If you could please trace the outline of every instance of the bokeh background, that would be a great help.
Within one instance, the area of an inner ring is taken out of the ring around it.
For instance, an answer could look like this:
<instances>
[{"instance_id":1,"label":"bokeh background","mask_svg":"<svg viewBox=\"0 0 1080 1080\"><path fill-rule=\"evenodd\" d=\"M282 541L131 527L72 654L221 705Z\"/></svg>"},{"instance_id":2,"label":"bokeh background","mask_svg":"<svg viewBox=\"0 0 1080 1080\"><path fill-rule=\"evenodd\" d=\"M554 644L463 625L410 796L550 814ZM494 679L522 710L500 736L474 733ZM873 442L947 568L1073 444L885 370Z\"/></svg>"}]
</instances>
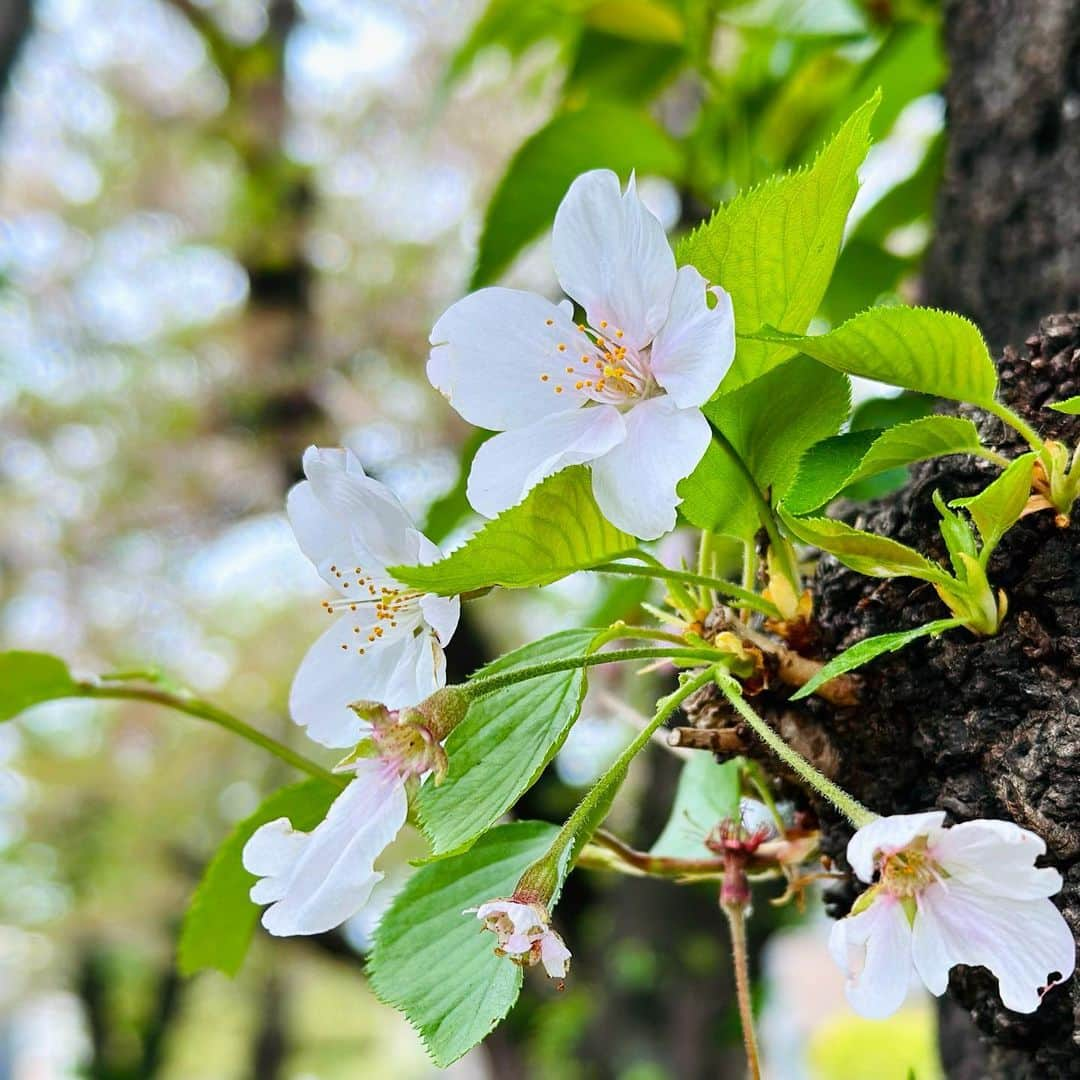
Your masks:
<instances>
[{"instance_id":1,"label":"bokeh background","mask_svg":"<svg viewBox=\"0 0 1080 1080\"><path fill-rule=\"evenodd\" d=\"M2 0L0 17L0 647L57 652L80 671L157 670L284 740L302 744L284 709L291 674L320 627L322 584L296 548L281 508L306 444L349 445L443 544L474 527L458 481L475 440L423 378L428 330L441 310L473 285L493 279L553 292L544 228L570 177L588 166L637 167L644 198L672 231L685 229L738 189L800 164L876 86L884 92L862 190L821 325L877 302L915 297L941 163L943 66L938 6L928 0L540 0L527 4L498 0ZM0 729L0 1080L413 1077L436 1075L407 1022L372 998L362 970L373 917L315 939L255 942L240 976L178 977L172 958L185 903L218 842L289 774L275 759L215 728L149 707L70 702L46 704ZM563 994L532 978L508 1023L450 1072L452 1076L653 1079L740 1076L739 1040L722 924L709 891L579 875L559 910L576 966ZM932 1011L921 999L888 1025L855 1020L824 951L824 917L771 908L764 889L754 921L768 1075L781 1079L937 1077ZM463 676L500 651L580 619L622 616L643 594L572 579L527 597L494 595L471 605L450 653L451 673ZM571 740L521 812L556 819L631 735L643 680L598 676ZM663 823L680 763L657 749L639 763L614 812L626 835L648 844ZM387 857L386 899L421 848L407 838Z\"/></svg>"}]
</instances>

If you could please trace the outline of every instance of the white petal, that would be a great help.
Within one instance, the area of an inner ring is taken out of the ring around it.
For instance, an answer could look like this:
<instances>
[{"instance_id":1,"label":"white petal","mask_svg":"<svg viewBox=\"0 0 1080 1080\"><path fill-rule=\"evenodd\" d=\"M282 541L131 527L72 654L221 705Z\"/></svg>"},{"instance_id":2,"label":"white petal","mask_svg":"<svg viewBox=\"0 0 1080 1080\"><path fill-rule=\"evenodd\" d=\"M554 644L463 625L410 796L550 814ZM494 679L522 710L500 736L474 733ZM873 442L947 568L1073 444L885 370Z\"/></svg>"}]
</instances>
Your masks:
<instances>
[{"instance_id":1,"label":"white petal","mask_svg":"<svg viewBox=\"0 0 1080 1080\"><path fill-rule=\"evenodd\" d=\"M565 373L566 365L580 366L582 355L594 359L597 352L585 335L574 325L566 310L530 292L494 287L472 293L450 307L437 322L430 335L433 348L427 371L430 382L445 395L458 413L477 426L500 431L524 426L585 401L585 396L574 388L574 377Z\"/></svg>"},{"instance_id":2,"label":"white petal","mask_svg":"<svg viewBox=\"0 0 1080 1080\"><path fill-rule=\"evenodd\" d=\"M354 746L368 726L347 707L358 700L377 701L392 710L417 704L443 684L442 650L432 632L425 629L419 604L414 604L398 614L396 628L382 621L383 635L374 641L368 639L376 623L374 604L358 603L356 612L349 611L337 618L308 651L295 675L290 693L290 713L295 722L306 728L307 736L327 747L342 748Z\"/></svg>"},{"instance_id":3,"label":"white petal","mask_svg":"<svg viewBox=\"0 0 1080 1080\"><path fill-rule=\"evenodd\" d=\"M564 978L567 972L568 964L572 954L558 934L551 930L547 930L540 939L541 947L541 961L548 975L553 978Z\"/></svg>"},{"instance_id":4,"label":"white petal","mask_svg":"<svg viewBox=\"0 0 1080 1080\"><path fill-rule=\"evenodd\" d=\"M500 434L482 444L474 459L467 487L468 502L480 513L491 518L521 501L531 488L547 477L569 466L591 461L608 451L626 437L626 425L618 410L608 404L567 411L543 419L529 426Z\"/></svg>"},{"instance_id":5,"label":"white petal","mask_svg":"<svg viewBox=\"0 0 1080 1080\"><path fill-rule=\"evenodd\" d=\"M460 600L456 597L443 597L433 594L426 594L418 600L424 619L435 632L440 644L445 647L449 642L458 625L460 614ZM423 534L416 532L418 549L413 561L423 565L429 565L440 560L444 556L439 548Z\"/></svg>"},{"instance_id":6,"label":"white petal","mask_svg":"<svg viewBox=\"0 0 1080 1080\"><path fill-rule=\"evenodd\" d=\"M880 817L858 830L849 842L847 849L847 859L857 876L865 882L871 882L874 874L874 857L876 852L891 853L906 847L918 836L928 834L941 828L946 815L942 810L904 815L895 815Z\"/></svg>"},{"instance_id":7,"label":"white petal","mask_svg":"<svg viewBox=\"0 0 1080 1080\"><path fill-rule=\"evenodd\" d=\"M593 491L601 510L612 524L642 539L654 539L675 528L676 508L681 500L676 491L677 483L692 472L706 451L711 437L708 421L698 409L679 409L671 398L665 395L637 404L625 416L627 434L624 441L593 463Z\"/></svg>"},{"instance_id":8,"label":"white petal","mask_svg":"<svg viewBox=\"0 0 1080 1080\"><path fill-rule=\"evenodd\" d=\"M607 169L583 173L572 183L556 214L553 230L552 257L561 288L586 309L589 322L595 329L608 322L607 333L622 329L624 343L638 349L648 344L666 321L676 277L675 260L660 221L642 204L632 181L623 195L617 175Z\"/></svg>"},{"instance_id":9,"label":"white petal","mask_svg":"<svg viewBox=\"0 0 1080 1080\"><path fill-rule=\"evenodd\" d=\"M343 923L362 908L382 875L372 865L404 824L408 802L403 781L375 759L361 762L355 778L333 803L325 819L309 834L283 830L277 821L256 831L245 849L244 864L253 873L272 860L277 867L252 889L252 899L259 902L275 901L264 913L262 923L270 933L281 936L321 933Z\"/></svg>"},{"instance_id":10,"label":"white petal","mask_svg":"<svg viewBox=\"0 0 1080 1080\"><path fill-rule=\"evenodd\" d=\"M292 526L302 549L323 574L331 563L352 569L358 561L366 560L364 574L380 574L386 565L409 561L407 538L412 522L394 494L384 485L367 476L355 456L349 450L319 448L312 446L304 453L303 463L309 484L299 483L290 493L287 505ZM346 552L340 551L343 536L349 538Z\"/></svg>"},{"instance_id":11,"label":"white petal","mask_svg":"<svg viewBox=\"0 0 1080 1080\"><path fill-rule=\"evenodd\" d=\"M954 878L931 886L919 894L913 939L913 955L918 972L929 989L938 995L945 991L951 966L959 963L985 966L998 978L1000 997L1007 1008L1028 1014L1039 1008L1040 992L1053 972L1067 979L1075 968L1075 944L1067 922L1049 899L1021 900L991 896Z\"/></svg>"},{"instance_id":12,"label":"white petal","mask_svg":"<svg viewBox=\"0 0 1080 1080\"><path fill-rule=\"evenodd\" d=\"M883 895L875 899L866 910L838 921L832 929L829 946L833 958L846 974L845 991L848 1001L860 1015L877 1019L889 1016L903 1004L911 979L911 931L903 908L893 897Z\"/></svg>"},{"instance_id":13,"label":"white petal","mask_svg":"<svg viewBox=\"0 0 1080 1080\"><path fill-rule=\"evenodd\" d=\"M735 331L731 296L720 287L707 288L708 283L694 267L684 265L678 272L668 317L652 344L650 366L657 381L681 408L701 406L711 398L733 362L735 348ZM716 305L710 309L707 302L707 291L716 297Z\"/></svg>"},{"instance_id":14,"label":"white petal","mask_svg":"<svg viewBox=\"0 0 1080 1080\"><path fill-rule=\"evenodd\" d=\"M409 628L399 620L399 625L393 636L384 638L380 648L376 648L370 655L374 666L373 683L380 691L371 699L380 701L391 709L399 709L418 704L444 685L445 679L444 653L434 633L418 620ZM414 632L419 626L420 632Z\"/></svg>"},{"instance_id":15,"label":"white petal","mask_svg":"<svg viewBox=\"0 0 1080 1080\"><path fill-rule=\"evenodd\" d=\"M983 819L967 822L945 830L937 837L929 853L952 876L975 888L991 894L1020 900L1049 897L1062 888L1062 876L1053 868L1035 868L1035 859L1046 852L1046 844L1039 836L1010 822Z\"/></svg>"}]
</instances>

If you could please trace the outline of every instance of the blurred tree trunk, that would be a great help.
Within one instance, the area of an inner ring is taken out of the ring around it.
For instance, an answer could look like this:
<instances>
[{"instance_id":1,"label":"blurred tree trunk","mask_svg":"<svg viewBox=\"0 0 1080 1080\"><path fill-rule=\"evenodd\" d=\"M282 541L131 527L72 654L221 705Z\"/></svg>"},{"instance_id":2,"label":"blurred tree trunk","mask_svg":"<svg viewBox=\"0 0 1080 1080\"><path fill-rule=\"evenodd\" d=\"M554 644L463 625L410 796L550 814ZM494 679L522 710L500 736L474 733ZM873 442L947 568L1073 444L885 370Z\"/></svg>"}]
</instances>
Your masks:
<instances>
[{"instance_id":1,"label":"blurred tree trunk","mask_svg":"<svg viewBox=\"0 0 1080 1080\"><path fill-rule=\"evenodd\" d=\"M6 90L8 80L22 45L29 32L32 20L31 0L4 0L0 5L0 92Z\"/></svg>"},{"instance_id":2,"label":"blurred tree trunk","mask_svg":"<svg viewBox=\"0 0 1080 1080\"><path fill-rule=\"evenodd\" d=\"M932 249L924 272L927 302L962 312L980 324L995 352L1008 344L1020 344L1045 314L1080 308L1080 32L1080 0L952 0L946 6L946 42L952 70L946 91L948 110L948 154Z\"/></svg>"}]
</instances>

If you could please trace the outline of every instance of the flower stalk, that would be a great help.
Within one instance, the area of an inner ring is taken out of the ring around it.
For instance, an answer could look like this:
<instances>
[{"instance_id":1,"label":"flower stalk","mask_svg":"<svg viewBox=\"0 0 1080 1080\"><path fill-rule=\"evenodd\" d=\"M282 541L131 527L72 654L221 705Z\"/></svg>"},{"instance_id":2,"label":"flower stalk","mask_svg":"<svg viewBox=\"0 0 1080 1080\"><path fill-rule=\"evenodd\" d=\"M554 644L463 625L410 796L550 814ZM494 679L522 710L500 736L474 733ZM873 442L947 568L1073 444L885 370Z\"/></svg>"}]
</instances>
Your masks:
<instances>
[{"instance_id":1,"label":"flower stalk","mask_svg":"<svg viewBox=\"0 0 1080 1080\"><path fill-rule=\"evenodd\" d=\"M857 828L869 824L877 816L837 785L826 777L785 742L751 707L743 697L739 684L725 672L716 669L715 680L718 687L733 707L769 748L811 787L831 803Z\"/></svg>"}]
</instances>

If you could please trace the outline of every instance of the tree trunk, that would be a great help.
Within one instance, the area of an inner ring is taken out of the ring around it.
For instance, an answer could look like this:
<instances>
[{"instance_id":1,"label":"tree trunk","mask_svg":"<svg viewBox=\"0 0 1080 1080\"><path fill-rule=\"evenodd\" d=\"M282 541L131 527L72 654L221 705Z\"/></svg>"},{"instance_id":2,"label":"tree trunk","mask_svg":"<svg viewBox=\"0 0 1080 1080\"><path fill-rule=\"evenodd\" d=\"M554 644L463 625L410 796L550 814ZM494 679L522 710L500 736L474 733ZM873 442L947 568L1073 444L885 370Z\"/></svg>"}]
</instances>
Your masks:
<instances>
[{"instance_id":1,"label":"tree trunk","mask_svg":"<svg viewBox=\"0 0 1080 1080\"><path fill-rule=\"evenodd\" d=\"M924 278L927 302L967 314L980 325L994 350L1022 342L1046 313L1080 309L1080 96L1080 0L951 0L946 7L946 42L952 70L947 87L949 145L933 243Z\"/></svg>"}]
</instances>

